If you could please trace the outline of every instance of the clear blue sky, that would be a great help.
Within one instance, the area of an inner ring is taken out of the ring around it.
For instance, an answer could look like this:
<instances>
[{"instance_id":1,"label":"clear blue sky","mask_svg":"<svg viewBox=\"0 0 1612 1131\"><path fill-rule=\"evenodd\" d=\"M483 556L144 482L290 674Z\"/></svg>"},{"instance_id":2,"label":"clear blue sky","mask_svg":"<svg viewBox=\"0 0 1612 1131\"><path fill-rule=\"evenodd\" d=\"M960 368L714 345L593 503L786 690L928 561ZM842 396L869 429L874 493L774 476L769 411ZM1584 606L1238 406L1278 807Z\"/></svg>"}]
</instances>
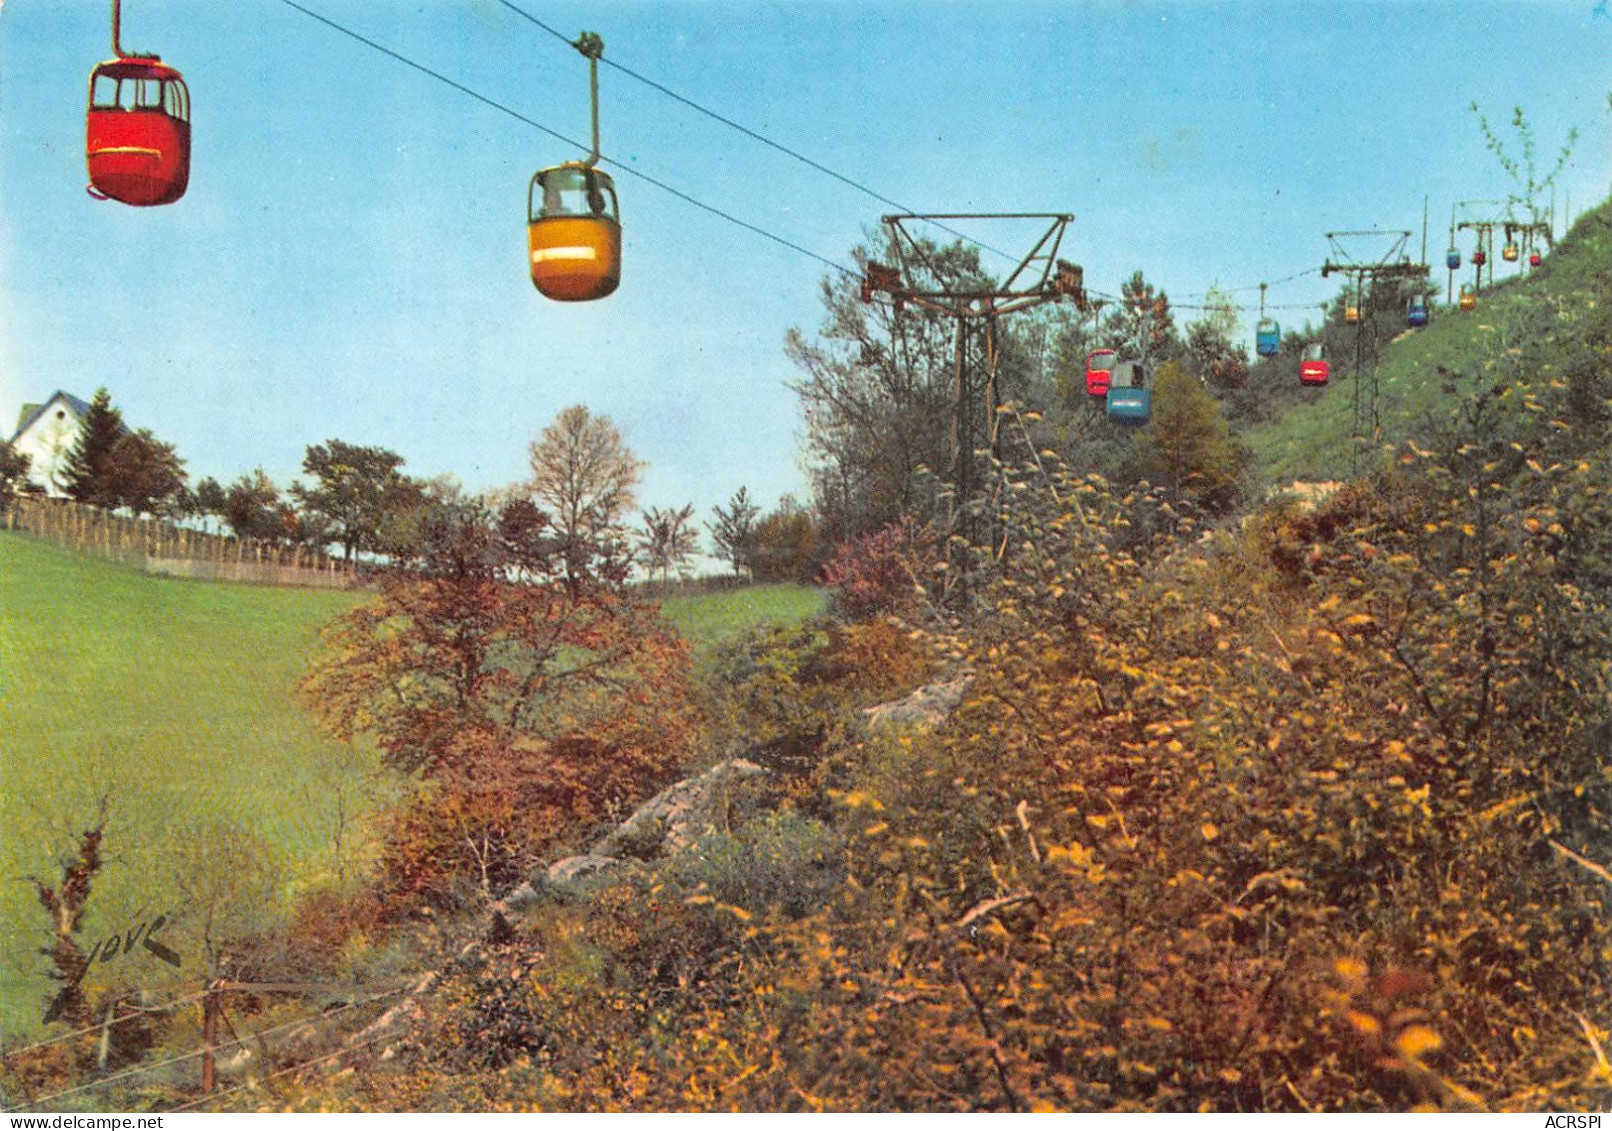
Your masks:
<instances>
[{"instance_id":1,"label":"clear blue sky","mask_svg":"<svg viewBox=\"0 0 1612 1131\"><path fill-rule=\"evenodd\" d=\"M528 441L568 403L610 415L648 465L643 503L709 507L745 484L766 503L804 486L796 455L800 424L780 343L789 326L817 327L822 266L626 176L617 176L625 227L623 285L610 300L562 305L539 298L525 274L524 194L531 171L580 154L272 0L125 0L123 42L182 68L194 102L194 168L187 197L169 208L133 209L86 196L82 147L86 75L109 51L109 4L92 0L4 0L0 15L0 430L8 431L20 406L62 388L86 397L105 384L130 421L176 444L192 475L229 479L259 464L284 485L308 444L333 438L394 448L420 476L450 471L475 490L522 478ZM597 30L612 58L922 212L1070 211L1077 217L1062 250L1104 291L1138 268L1174 295L1277 279L1321 264L1326 229L1420 228L1424 193L1431 198L1430 256L1441 257L1451 201L1504 196L1508 186L1467 107L1475 98L1498 125L1523 105L1549 164L1573 125L1581 137L1556 199L1580 212L1609 193L1612 18L1605 3L1340 3L586 2L522 0L522 7L568 34ZM606 67L601 73L604 153L837 261L891 208L712 122ZM491 0L302 0L307 5L573 138L587 136L586 67L580 55ZM1312 275L1272 291L1271 303L1319 303L1334 288Z\"/></svg>"}]
</instances>

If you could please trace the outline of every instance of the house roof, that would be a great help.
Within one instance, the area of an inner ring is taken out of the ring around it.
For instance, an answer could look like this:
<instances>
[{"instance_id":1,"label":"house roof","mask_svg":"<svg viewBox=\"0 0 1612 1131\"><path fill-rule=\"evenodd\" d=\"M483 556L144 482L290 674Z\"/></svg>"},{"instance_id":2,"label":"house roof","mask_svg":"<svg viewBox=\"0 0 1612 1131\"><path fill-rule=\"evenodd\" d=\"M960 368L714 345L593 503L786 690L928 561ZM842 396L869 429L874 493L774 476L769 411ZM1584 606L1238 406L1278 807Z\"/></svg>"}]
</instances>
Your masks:
<instances>
[{"instance_id":1,"label":"house roof","mask_svg":"<svg viewBox=\"0 0 1612 1131\"><path fill-rule=\"evenodd\" d=\"M18 426L9 438L9 442L15 442L46 410L59 401L64 402L80 419L88 414L90 407L89 403L74 395L59 389L54 395L45 402L38 404L25 404L20 412Z\"/></svg>"}]
</instances>

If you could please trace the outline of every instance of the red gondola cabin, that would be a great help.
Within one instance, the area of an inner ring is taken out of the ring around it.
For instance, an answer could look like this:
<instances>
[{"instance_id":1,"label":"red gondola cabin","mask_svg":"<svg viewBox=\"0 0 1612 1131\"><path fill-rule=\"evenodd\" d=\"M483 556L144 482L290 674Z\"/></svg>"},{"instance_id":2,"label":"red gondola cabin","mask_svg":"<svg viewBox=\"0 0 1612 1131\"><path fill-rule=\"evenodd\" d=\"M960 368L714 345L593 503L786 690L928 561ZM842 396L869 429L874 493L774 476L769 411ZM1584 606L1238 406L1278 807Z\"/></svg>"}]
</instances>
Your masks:
<instances>
[{"instance_id":1,"label":"red gondola cabin","mask_svg":"<svg viewBox=\"0 0 1612 1131\"><path fill-rule=\"evenodd\" d=\"M1087 393L1094 398L1105 398L1111 385L1115 351L1111 349L1100 349L1089 354L1086 362L1085 379Z\"/></svg>"},{"instance_id":2,"label":"red gondola cabin","mask_svg":"<svg viewBox=\"0 0 1612 1131\"><path fill-rule=\"evenodd\" d=\"M1300 376L1301 384L1307 386L1323 386L1328 383L1330 366L1321 343L1317 342L1307 347L1300 363Z\"/></svg>"},{"instance_id":3,"label":"red gondola cabin","mask_svg":"<svg viewBox=\"0 0 1612 1131\"><path fill-rule=\"evenodd\" d=\"M96 66L90 78L86 144L86 158L91 194L136 206L162 205L177 201L187 189L190 163L190 108L188 90L179 71L163 63L156 55L120 56Z\"/></svg>"}]
</instances>

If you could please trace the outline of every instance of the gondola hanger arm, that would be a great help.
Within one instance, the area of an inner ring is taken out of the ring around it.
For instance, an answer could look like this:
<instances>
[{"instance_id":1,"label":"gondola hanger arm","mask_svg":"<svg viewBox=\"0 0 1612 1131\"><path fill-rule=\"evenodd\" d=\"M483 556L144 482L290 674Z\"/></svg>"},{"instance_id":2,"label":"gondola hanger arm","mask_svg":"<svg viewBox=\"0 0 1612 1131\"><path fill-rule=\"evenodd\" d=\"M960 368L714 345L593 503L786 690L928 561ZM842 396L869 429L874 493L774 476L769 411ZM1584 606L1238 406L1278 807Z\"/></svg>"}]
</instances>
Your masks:
<instances>
[{"instance_id":1,"label":"gondola hanger arm","mask_svg":"<svg viewBox=\"0 0 1612 1131\"><path fill-rule=\"evenodd\" d=\"M589 60L590 102L592 130L592 148L584 164L590 169L597 165L601 157L599 123L598 92L598 61L604 49L602 37L595 33L583 31L572 45Z\"/></svg>"}]
</instances>

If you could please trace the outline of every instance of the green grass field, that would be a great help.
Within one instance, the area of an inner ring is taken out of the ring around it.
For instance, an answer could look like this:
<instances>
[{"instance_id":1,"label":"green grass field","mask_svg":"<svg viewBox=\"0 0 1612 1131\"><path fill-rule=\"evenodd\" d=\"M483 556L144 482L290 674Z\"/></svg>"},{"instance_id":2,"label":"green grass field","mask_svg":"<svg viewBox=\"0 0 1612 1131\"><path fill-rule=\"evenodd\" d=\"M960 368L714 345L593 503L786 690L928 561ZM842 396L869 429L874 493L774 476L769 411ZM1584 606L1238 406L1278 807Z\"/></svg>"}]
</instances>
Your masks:
<instances>
[{"instance_id":1,"label":"green grass field","mask_svg":"<svg viewBox=\"0 0 1612 1131\"><path fill-rule=\"evenodd\" d=\"M170 908L164 851L185 828L218 820L233 823L263 838L282 856L294 881L312 881L328 868L335 797L341 792L360 809L375 807L385 789L366 772L363 759L318 733L292 696L321 624L354 604L354 595L311 590L280 590L155 578L12 535L0 534L0 870L0 1003L6 1033L35 1028L47 984L36 948L48 938L44 913L22 876L37 875L54 884L103 793L109 797L105 868L95 883L82 934L92 941ZM142 951L118 970L157 989L175 980L194 981L196 970L173 972Z\"/></svg>"},{"instance_id":2,"label":"green grass field","mask_svg":"<svg viewBox=\"0 0 1612 1131\"><path fill-rule=\"evenodd\" d=\"M0 535L0 1036L36 1031L50 989L37 948L48 940L45 915L25 877L36 875L54 884L103 793L111 802L103 871L96 881L81 934L87 945L172 907L173 847L188 829L221 822L235 825L273 846L293 890L333 875L338 805L350 814L375 812L398 788L364 753L337 744L316 730L293 691L318 643L318 627L363 599L355 594L214 584L153 577L6 533ZM667 616L698 650L754 624L788 622L822 610L826 597L806 587L781 585L673 596L663 603ZM194 967L174 972L142 951L105 969L154 992L197 980ZM362 850L349 835L343 854L357 860Z\"/></svg>"},{"instance_id":3,"label":"green grass field","mask_svg":"<svg viewBox=\"0 0 1612 1131\"><path fill-rule=\"evenodd\" d=\"M713 644L751 628L765 624L790 624L823 612L828 599L825 591L795 584L764 584L738 589L669 596L662 603L664 615L691 644L697 657Z\"/></svg>"}]
</instances>

